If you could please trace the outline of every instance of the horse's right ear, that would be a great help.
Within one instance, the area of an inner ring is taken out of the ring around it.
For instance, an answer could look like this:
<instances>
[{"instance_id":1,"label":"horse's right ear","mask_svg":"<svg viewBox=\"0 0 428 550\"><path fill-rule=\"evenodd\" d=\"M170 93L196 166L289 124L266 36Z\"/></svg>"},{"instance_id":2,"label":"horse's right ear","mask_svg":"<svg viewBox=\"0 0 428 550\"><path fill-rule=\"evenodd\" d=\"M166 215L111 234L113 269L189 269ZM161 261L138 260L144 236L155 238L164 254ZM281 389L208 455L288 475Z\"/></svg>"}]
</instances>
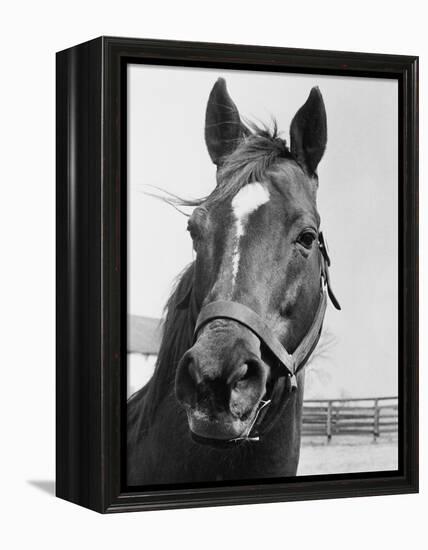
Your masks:
<instances>
[{"instance_id":1,"label":"horse's right ear","mask_svg":"<svg viewBox=\"0 0 428 550\"><path fill-rule=\"evenodd\" d=\"M210 94L207 106L205 124L205 139L209 154L214 164L220 166L226 157L232 153L237 146L241 138L246 134L246 130L241 121L238 109L228 93L225 80L220 77L216 82Z\"/></svg>"}]
</instances>

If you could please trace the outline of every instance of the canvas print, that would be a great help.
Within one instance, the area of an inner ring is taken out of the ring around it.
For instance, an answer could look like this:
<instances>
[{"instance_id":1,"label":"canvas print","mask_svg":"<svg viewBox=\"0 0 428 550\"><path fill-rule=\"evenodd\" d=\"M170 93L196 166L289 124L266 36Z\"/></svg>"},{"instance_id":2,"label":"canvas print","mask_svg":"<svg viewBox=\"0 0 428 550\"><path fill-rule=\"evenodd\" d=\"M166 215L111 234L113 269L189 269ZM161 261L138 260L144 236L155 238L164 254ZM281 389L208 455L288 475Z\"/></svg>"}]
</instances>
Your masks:
<instances>
[{"instance_id":1,"label":"canvas print","mask_svg":"<svg viewBox=\"0 0 428 550\"><path fill-rule=\"evenodd\" d=\"M127 67L127 340L127 482L130 487L277 479L315 475L389 471L398 469L398 297L397 292L398 252L398 86L396 80L143 65L135 63Z\"/></svg>"}]
</instances>

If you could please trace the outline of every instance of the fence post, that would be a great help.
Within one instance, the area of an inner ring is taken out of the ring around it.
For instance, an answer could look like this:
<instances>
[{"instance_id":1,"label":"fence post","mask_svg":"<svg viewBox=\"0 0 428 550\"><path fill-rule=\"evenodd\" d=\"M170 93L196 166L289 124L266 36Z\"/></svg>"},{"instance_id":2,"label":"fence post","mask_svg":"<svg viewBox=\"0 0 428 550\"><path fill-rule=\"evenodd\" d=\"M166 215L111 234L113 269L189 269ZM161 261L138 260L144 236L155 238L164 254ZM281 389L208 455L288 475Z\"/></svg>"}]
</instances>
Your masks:
<instances>
[{"instance_id":1,"label":"fence post","mask_svg":"<svg viewBox=\"0 0 428 550\"><path fill-rule=\"evenodd\" d=\"M332 435L332 403L329 399L328 403L327 412L327 423L326 427L327 433L327 441L330 442Z\"/></svg>"},{"instance_id":2,"label":"fence post","mask_svg":"<svg viewBox=\"0 0 428 550\"><path fill-rule=\"evenodd\" d=\"M374 441L376 441L378 436L379 436L379 414L380 412L378 403L378 399L374 399L374 420L373 437Z\"/></svg>"}]
</instances>

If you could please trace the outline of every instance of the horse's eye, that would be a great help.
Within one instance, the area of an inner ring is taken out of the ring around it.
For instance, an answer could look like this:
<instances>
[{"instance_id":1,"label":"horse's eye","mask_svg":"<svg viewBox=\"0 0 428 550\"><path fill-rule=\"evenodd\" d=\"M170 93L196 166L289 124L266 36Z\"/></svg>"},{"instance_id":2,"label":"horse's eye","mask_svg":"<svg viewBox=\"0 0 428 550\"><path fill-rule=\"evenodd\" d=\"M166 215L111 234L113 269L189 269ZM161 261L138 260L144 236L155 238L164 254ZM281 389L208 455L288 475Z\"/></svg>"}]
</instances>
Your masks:
<instances>
[{"instance_id":1,"label":"horse's eye","mask_svg":"<svg viewBox=\"0 0 428 550\"><path fill-rule=\"evenodd\" d=\"M308 249L309 249L313 246L312 245L316 238L316 234L312 231L304 231L299 237L298 242L303 246Z\"/></svg>"}]
</instances>

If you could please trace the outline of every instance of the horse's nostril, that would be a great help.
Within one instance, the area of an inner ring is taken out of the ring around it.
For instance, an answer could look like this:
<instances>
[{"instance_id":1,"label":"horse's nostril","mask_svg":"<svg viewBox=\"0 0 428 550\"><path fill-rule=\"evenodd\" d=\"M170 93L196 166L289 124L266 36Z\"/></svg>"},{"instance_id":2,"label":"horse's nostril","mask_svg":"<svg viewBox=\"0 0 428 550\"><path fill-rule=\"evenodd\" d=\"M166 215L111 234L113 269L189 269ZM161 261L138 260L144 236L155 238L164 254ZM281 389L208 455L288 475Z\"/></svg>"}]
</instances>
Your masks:
<instances>
[{"instance_id":1,"label":"horse's nostril","mask_svg":"<svg viewBox=\"0 0 428 550\"><path fill-rule=\"evenodd\" d=\"M229 384L234 388L244 386L252 382L256 382L262 378L263 378L263 370L261 364L258 360L249 360L244 363L237 369L233 373L229 380Z\"/></svg>"},{"instance_id":2,"label":"horse's nostril","mask_svg":"<svg viewBox=\"0 0 428 550\"><path fill-rule=\"evenodd\" d=\"M247 363L243 363L239 368L234 371L228 380L229 385L233 388L235 388L239 382L240 382L244 381L247 377L249 372L249 368Z\"/></svg>"},{"instance_id":3,"label":"horse's nostril","mask_svg":"<svg viewBox=\"0 0 428 550\"><path fill-rule=\"evenodd\" d=\"M241 419L249 415L262 397L265 391L266 381L266 377L260 362L256 361L248 361L236 370L231 381L231 386L229 406L231 413L236 417Z\"/></svg>"}]
</instances>

